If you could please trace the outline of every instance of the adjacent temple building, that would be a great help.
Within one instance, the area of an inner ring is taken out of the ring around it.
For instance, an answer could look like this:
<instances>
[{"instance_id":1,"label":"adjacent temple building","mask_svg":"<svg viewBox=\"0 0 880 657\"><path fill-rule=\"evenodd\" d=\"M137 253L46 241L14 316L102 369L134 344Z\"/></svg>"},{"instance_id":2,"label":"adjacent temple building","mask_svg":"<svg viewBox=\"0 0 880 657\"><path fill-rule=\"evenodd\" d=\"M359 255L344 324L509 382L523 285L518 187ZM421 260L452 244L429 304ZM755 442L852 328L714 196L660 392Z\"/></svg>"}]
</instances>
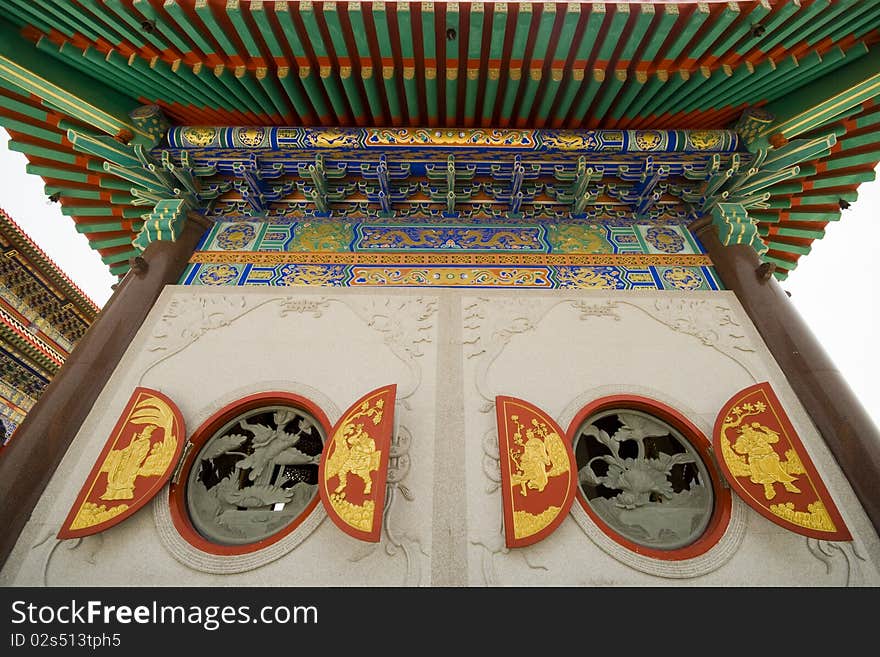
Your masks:
<instances>
[{"instance_id":1,"label":"adjacent temple building","mask_svg":"<svg viewBox=\"0 0 880 657\"><path fill-rule=\"evenodd\" d=\"M880 156L880 3L872 1L752 0L737 2L503 3L78 0L56 4L9 0L0 5L0 122L52 197L120 280L113 295L26 418L0 461L1 517L0 581L6 585L535 586L880 586L880 433L779 286L873 176Z\"/></svg>"},{"instance_id":2,"label":"adjacent temple building","mask_svg":"<svg viewBox=\"0 0 880 657\"><path fill-rule=\"evenodd\" d=\"M0 209L0 328L0 459L15 431L98 313L98 308L28 236L4 210Z\"/></svg>"}]
</instances>

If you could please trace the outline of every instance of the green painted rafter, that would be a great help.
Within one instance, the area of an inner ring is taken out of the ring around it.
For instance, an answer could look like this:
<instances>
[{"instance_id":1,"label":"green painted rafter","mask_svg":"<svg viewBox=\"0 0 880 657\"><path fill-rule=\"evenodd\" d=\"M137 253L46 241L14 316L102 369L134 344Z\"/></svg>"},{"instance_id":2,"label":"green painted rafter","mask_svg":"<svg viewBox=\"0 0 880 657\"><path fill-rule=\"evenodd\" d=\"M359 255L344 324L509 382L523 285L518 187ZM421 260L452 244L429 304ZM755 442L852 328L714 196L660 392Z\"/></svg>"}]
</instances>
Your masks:
<instances>
[{"instance_id":1,"label":"green painted rafter","mask_svg":"<svg viewBox=\"0 0 880 657\"><path fill-rule=\"evenodd\" d=\"M397 76L399 72L393 62L391 43L388 21L388 14L384 3L374 3L372 14L379 46L379 54L382 61L381 72L386 101L390 114L390 119L393 126L402 125L403 119L400 99L397 89Z\"/></svg>"},{"instance_id":2,"label":"green painted rafter","mask_svg":"<svg viewBox=\"0 0 880 657\"><path fill-rule=\"evenodd\" d=\"M144 137L131 122L126 113L136 106L136 102L120 95L116 91L68 71L63 72L32 45L20 37L8 23L0 20L0 77L41 98L57 110L74 117L110 135L125 133L131 134L135 140Z\"/></svg>"},{"instance_id":3,"label":"green painted rafter","mask_svg":"<svg viewBox=\"0 0 880 657\"><path fill-rule=\"evenodd\" d=\"M836 70L833 75L826 76L816 82L820 90L813 87L793 92L783 99L767 105L766 110L776 115L776 121L773 126L766 129L766 134L779 134L789 139L833 119L843 112L859 104L880 94L880 47L874 46L867 56L857 59L853 64ZM824 99L817 103L817 97Z\"/></svg>"},{"instance_id":4,"label":"green painted rafter","mask_svg":"<svg viewBox=\"0 0 880 657\"><path fill-rule=\"evenodd\" d=\"M570 45L573 41L581 13L580 6L570 2L566 8L559 36L556 42L554 51L550 58L550 76L546 81L546 85L537 109L536 126L541 127L545 126L550 118L550 113L562 83L565 72L564 66Z\"/></svg>"},{"instance_id":5,"label":"green painted rafter","mask_svg":"<svg viewBox=\"0 0 880 657\"><path fill-rule=\"evenodd\" d=\"M518 8L508 71L505 79L504 90L499 117L499 124L503 127L510 126L515 102L523 73L526 69L524 64L525 50L533 14L531 4L524 4Z\"/></svg>"},{"instance_id":6,"label":"green painted rafter","mask_svg":"<svg viewBox=\"0 0 880 657\"><path fill-rule=\"evenodd\" d=\"M493 10L491 31L490 35L489 58L487 65L487 75L485 85L484 96L482 100L481 125L485 127L489 125L493 118L500 81L501 70L500 66L503 53L503 47L506 30L507 10L507 3L495 3Z\"/></svg>"}]
</instances>

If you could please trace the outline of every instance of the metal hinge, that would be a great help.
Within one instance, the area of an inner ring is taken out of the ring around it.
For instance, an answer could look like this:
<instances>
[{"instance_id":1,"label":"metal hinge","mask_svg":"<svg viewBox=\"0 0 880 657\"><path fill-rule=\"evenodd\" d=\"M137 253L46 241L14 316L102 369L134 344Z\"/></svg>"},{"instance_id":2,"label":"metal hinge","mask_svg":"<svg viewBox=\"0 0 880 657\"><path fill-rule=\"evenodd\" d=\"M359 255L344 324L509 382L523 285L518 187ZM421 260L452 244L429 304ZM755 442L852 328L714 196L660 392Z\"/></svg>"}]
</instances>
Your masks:
<instances>
[{"instance_id":1,"label":"metal hinge","mask_svg":"<svg viewBox=\"0 0 880 657\"><path fill-rule=\"evenodd\" d=\"M185 462L189 453L193 449L193 444L188 439L184 446L180 457L172 475L171 480L171 485L177 485Z\"/></svg>"}]
</instances>

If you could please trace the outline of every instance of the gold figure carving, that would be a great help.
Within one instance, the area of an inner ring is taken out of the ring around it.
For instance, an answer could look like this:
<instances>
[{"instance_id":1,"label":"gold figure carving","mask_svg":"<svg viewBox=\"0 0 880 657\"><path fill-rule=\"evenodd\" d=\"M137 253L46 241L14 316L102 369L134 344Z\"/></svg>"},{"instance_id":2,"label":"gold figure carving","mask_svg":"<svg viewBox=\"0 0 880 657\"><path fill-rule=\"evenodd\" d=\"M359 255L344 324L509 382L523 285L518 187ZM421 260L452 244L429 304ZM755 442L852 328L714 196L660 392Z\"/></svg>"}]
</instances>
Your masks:
<instances>
[{"instance_id":1,"label":"gold figure carving","mask_svg":"<svg viewBox=\"0 0 880 657\"><path fill-rule=\"evenodd\" d=\"M354 420L363 417L370 418L375 426L382 421L384 401L380 399L371 407L368 399L362 403L359 411L352 415L340 428L334 451L325 464L325 481L338 474L339 482L334 493L344 497L344 491L347 485L347 477L349 473L356 475L364 481L364 496L372 492L372 482L371 473L379 468L381 451L376 449L375 442L361 423L355 424Z\"/></svg>"},{"instance_id":2,"label":"gold figure carving","mask_svg":"<svg viewBox=\"0 0 880 657\"><path fill-rule=\"evenodd\" d=\"M779 441L779 434L758 422L754 422L749 425L743 426L740 430L740 434L733 446L733 450L739 454L747 456L750 479L753 483L763 484L766 499L771 500L777 495L773 484L781 483L787 491L795 493L802 492L792 483L798 479L791 475L790 471L802 473L804 471L797 459L793 464L790 460L783 462L772 446ZM792 453L787 457L797 456Z\"/></svg>"},{"instance_id":3,"label":"gold figure carving","mask_svg":"<svg viewBox=\"0 0 880 657\"><path fill-rule=\"evenodd\" d=\"M777 495L775 484L782 484L787 491L794 493L802 493L794 483L798 478L792 475L807 473L793 448L786 450L784 462L773 446L779 442L780 436L777 432L757 422L743 422L747 417L764 412L768 408L761 402L734 407L731 413L737 417L727 416L722 427L722 450L724 459L734 477L749 477L750 482L763 485L765 498L770 501ZM732 446L727 436L727 430L737 428L738 435Z\"/></svg>"},{"instance_id":4,"label":"gold figure carving","mask_svg":"<svg viewBox=\"0 0 880 657\"><path fill-rule=\"evenodd\" d=\"M526 428L520 423L518 415L511 415L509 419L516 424L517 430L513 436L513 440L522 450L511 448L508 453L515 470L511 475L511 487L519 486L521 495L526 496L529 490L543 491L551 477L567 473L569 469L569 461L562 438L545 424L533 418L531 428Z\"/></svg>"},{"instance_id":5,"label":"gold figure carving","mask_svg":"<svg viewBox=\"0 0 880 657\"><path fill-rule=\"evenodd\" d=\"M134 499L135 478L160 476L167 471L177 447L177 437L173 431L174 416L172 411L165 402L153 396L149 396L136 405L129 419L130 424L142 424L146 425L141 431L137 432L125 448L110 450L101 467L101 471L107 474L107 486L100 498L106 500ZM163 440L151 444L151 435L158 428L163 429Z\"/></svg>"}]
</instances>

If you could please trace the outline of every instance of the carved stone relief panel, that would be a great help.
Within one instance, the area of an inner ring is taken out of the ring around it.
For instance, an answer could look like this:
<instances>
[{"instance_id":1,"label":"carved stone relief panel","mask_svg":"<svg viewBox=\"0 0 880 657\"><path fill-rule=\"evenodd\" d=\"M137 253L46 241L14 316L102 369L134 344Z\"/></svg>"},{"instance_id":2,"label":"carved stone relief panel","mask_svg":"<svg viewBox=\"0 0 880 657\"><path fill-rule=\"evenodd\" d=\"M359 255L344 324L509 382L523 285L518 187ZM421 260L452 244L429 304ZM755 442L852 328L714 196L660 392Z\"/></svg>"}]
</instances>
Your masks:
<instances>
[{"instance_id":1,"label":"carved stone relief panel","mask_svg":"<svg viewBox=\"0 0 880 657\"><path fill-rule=\"evenodd\" d=\"M467 443L469 575L472 584L524 584L549 585L594 584L639 585L671 579L713 584L761 580L782 585L804 580L769 564L761 573L753 572L766 548L746 539L750 525L761 524L736 497L731 504L729 526L716 546L698 558L667 561L645 558L611 541L576 503L570 517L553 535L532 546L511 551L504 547L498 462L492 402L495 395L510 395L531 401L565 426L586 403L611 392L645 395L679 409L709 436L715 416L731 392L769 377L784 386L779 371L731 293L682 294L582 292L570 294L540 294L527 298L490 294L462 298L464 382ZM769 529L763 539L786 551L814 579L816 559L845 564L837 570L855 572L864 565L857 545L851 554L820 546L807 547L798 539Z\"/></svg>"},{"instance_id":2,"label":"carved stone relief panel","mask_svg":"<svg viewBox=\"0 0 880 657\"><path fill-rule=\"evenodd\" d=\"M313 585L357 583L378 585L425 584L430 575L432 441L436 347L436 299L404 292L378 295L346 290L272 289L223 290L170 287L163 293L124 357L38 507L15 562L4 576L11 582L75 586L95 583L176 585L182 582L209 585ZM319 504L290 536L264 550L221 560L184 544L169 518L167 490L152 503L153 513L143 511L107 533L99 547L63 545L45 537L47 527L58 527L75 492L63 492L65 478L76 478L77 460L95 459L89 443L107 431L103 417L118 411L119 399L139 385L154 385L176 401L191 427L196 427L220 407L244 396L268 390L284 390L306 396L322 408L332 423L344 408L367 391L390 381L397 382L399 394L381 542L369 547L345 535L327 521ZM132 567L130 550L136 544L140 562L150 567Z\"/></svg>"}]
</instances>

